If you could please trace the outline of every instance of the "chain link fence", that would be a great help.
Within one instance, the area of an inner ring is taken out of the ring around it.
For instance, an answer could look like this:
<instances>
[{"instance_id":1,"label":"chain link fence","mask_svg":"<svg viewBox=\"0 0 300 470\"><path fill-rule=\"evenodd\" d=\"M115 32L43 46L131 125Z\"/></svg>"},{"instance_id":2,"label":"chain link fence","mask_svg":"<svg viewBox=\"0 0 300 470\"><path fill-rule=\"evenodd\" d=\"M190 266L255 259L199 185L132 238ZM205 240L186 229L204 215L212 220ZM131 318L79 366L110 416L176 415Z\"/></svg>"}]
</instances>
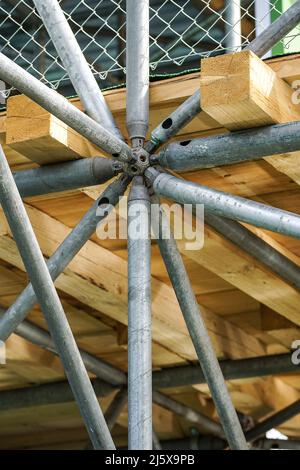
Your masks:
<instances>
[{"instance_id":1,"label":"chain link fence","mask_svg":"<svg viewBox=\"0 0 300 470\"><path fill-rule=\"evenodd\" d=\"M199 68L199 62L201 58L237 50L247 44L295 1L292 0L150 0L150 49L151 73L152 77L167 76ZM126 81L126 62L125 58L126 40L126 0L60 0L60 5L64 11L91 68L102 88L119 86ZM68 77L35 8L32 0L0 0L0 51L36 77L62 93L70 96L74 93ZM283 54L300 50L300 32L298 28L273 49L273 54ZM0 92L7 97L12 90L8 89ZM232 15L233 8L240 13L238 17ZM232 37L233 31L236 37Z\"/></svg>"}]
</instances>

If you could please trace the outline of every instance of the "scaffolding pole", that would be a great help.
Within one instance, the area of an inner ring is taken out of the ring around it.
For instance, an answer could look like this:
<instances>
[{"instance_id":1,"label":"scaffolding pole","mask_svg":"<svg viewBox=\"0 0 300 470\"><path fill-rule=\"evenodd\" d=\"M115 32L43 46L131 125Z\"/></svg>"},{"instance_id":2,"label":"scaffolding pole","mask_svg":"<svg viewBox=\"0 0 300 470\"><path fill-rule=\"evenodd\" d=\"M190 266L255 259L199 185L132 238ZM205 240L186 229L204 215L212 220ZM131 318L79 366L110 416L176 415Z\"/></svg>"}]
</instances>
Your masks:
<instances>
[{"instance_id":1,"label":"scaffolding pole","mask_svg":"<svg viewBox=\"0 0 300 470\"><path fill-rule=\"evenodd\" d=\"M152 153L158 149L161 145L165 143L170 139L177 134L179 130L189 123L196 115L200 113L201 109L201 101L200 90L198 89L193 95L186 100L174 111L166 118L151 132L151 136L150 140L146 143L145 148L149 153Z\"/></svg>"},{"instance_id":2,"label":"scaffolding pole","mask_svg":"<svg viewBox=\"0 0 300 470\"><path fill-rule=\"evenodd\" d=\"M44 194L54 191L61 191L73 188L98 184L111 177L115 168L119 163L104 158L96 157L97 158L85 159L54 165L47 165L42 167L16 172L14 178L22 197ZM207 213L205 217L205 221L208 225L234 243L250 255L269 268L287 282L298 290L300 290L300 267L291 260L279 252L259 237L237 222L226 219ZM21 304L26 306L26 301Z\"/></svg>"},{"instance_id":3,"label":"scaffolding pole","mask_svg":"<svg viewBox=\"0 0 300 470\"><path fill-rule=\"evenodd\" d=\"M57 0L33 0L39 14L64 66L77 93L83 104L86 111L89 116L118 138L123 140L121 133L117 127L111 112L91 70L77 42L73 32Z\"/></svg>"},{"instance_id":4,"label":"scaffolding pole","mask_svg":"<svg viewBox=\"0 0 300 470\"><path fill-rule=\"evenodd\" d=\"M115 425L127 402L127 398L128 396L126 387L118 391L105 412L104 417L107 424L109 430L112 431ZM92 450L92 443L90 442L86 445L85 450Z\"/></svg>"},{"instance_id":5,"label":"scaffolding pole","mask_svg":"<svg viewBox=\"0 0 300 470\"><path fill-rule=\"evenodd\" d=\"M242 43L241 28L241 0L225 0L225 30L226 34L225 41L225 47L228 53L240 51Z\"/></svg>"},{"instance_id":6,"label":"scaffolding pole","mask_svg":"<svg viewBox=\"0 0 300 470\"><path fill-rule=\"evenodd\" d=\"M211 137L206 137L176 142L169 144L157 154L152 156L151 161L169 169L176 171L190 171L216 167L257 160L273 155L292 152L300 150L300 121L290 122L292 123L274 125L255 129L234 132Z\"/></svg>"},{"instance_id":7,"label":"scaffolding pole","mask_svg":"<svg viewBox=\"0 0 300 470\"><path fill-rule=\"evenodd\" d=\"M119 198L124 194L131 178L126 175L121 175L117 180L111 183L94 203L89 210L56 250L47 262L47 267L53 281L59 276L93 234L98 224L105 219L114 206L119 203ZM29 284L21 293L0 320L0 338L3 342L11 335L18 325L22 322L33 307L37 300L37 295L35 292L33 284Z\"/></svg>"},{"instance_id":8,"label":"scaffolding pole","mask_svg":"<svg viewBox=\"0 0 300 470\"><path fill-rule=\"evenodd\" d=\"M109 393L117 388L124 388L127 382L127 378L124 372L105 362L97 357L93 356L85 351L80 350L81 356L88 371L96 375L104 383L92 382L98 387L99 393ZM163 407L200 425L205 432L215 432L219 435L223 436L223 432L221 426L217 423L199 412L191 409L160 393L156 392L153 397L153 402ZM49 333L37 326L25 321L17 327L16 334L33 343L57 355L58 353L52 340ZM10 401L8 395L4 395L3 406L7 408L16 399L16 406L21 407L26 406L31 395L33 395L36 404L46 404L48 393L48 388L43 395L43 387L38 397L35 392L31 394L30 389L26 388L23 395L21 390L18 392L17 397L13 396ZM51 402L54 403L55 396L58 396L58 400L63 401L71 401L72 395L70 395L68 383L64 381L65 389L61 382L57 395L55 395L55 388L52 388ZM1 408L1 398L2 396L0 391L0 410ZM161 388L158 383L154 388ZM158 373L154 371L154 377ZM197 375L200 376L200 371ZM31 400L30 403L35 403Z\"/></svg>"},{"instance_id":9,"label":"scaffolding pole","mask_svg":"<svg viewBox=\"0 0 300 470\"><path fill-rule=\"evenodd\" d=\"M224 360L220 361L220 365L223 375L226 380L236 380L248 378L269 376L279 374L300 373L299 365L292 363L290 353L283 354L240 359L230 360ZM158 389L180 387L184 387L190 385L202 384L206 382L201 366L197 364L189 365L165 368L159 371L153 372L153 388Z\"/></svg>"},{"instance_id":10,"label":"scaffolding pole","mask_svg":"<svg viewBox=\"0 0 300 470\"><path fill-rule=\"evenodd\" d=\"M69 403L74 401L74 396L68 382L66 381L61 381L57 382L54 382L14 389L12 390L0 390L0 412L8 411L27 408L31 408L48 405L54 405L64 403ZM100 379L92 379L92 385L97 398L105 397L115 391L115 388Z\"/></svg>"},{"instance_id":11,"label":"scaffolding pole","mask_svg":"<svg viewBox=\"0 0 300 470\"><path fill-rule=\"evenodd\" d=\"M188 124L201 110L201 98L199 88L195 93L181 104L179 107L166 118L152 131L150 140L147 144L147 150L152 153L161 145L165 143L172 137L176 135L178 131ZM249 50L256 54L258 57L262 57L290 32L295 28L300 21L300 0L299 0L285 12L272 24L247 46L244 50ZM237 2L241 0L231 0L231 2Z\"/></svg>"},{"instance_id":12,"label":"scaffolding pole","mask_svg":"<svg viewBox=\"0 0 300 470\"><path fill-rule=\"evenodd\" d=\"M152 371L151 348L151 273L150 269L151 253L150 224L150 202L148 192L143 183L143 177L135 177L128 201L128 434L128 445L130 450L148 450L152 448Z\"/></svg>"},{"instance_id":13,"label":"scaffolding pole","mask_svg":"<svg viewBox=\"0 0 300 470\"><path fill-rule=\"evenodd\" d=\"M244 49L246 50L250 50L256 54L257 56L262 57L268 52L281 40L289 33L299 24L300 20L300 0L298 0L273 23L255 39Z\"/></svg>"},{"instance_id":14,"label":"scaffolding pole","mask_svg":"<svg viewBox=\"0 0 300 470\"><path fill-rule=\"evenodd\" d=\"M208 212L211 212L223 217L251 224L255 226L300 239L300 216L295 214L240 197L182 180L164 173L160 173L153 168L148 168L145 173L153 185L153 189L157 195L166 197L182 204L203 204Z\"/></svg>"},{"instance_id":15,"label":"scaffolding pole","mask_svg":"<svg viewBox=\"0 0 300 470\"><path fill-rule=\"evenodd\" d=\"M127 144L116 137L95 121L77 108L65 98L45 85L0 52L0 78L11 85L41 106L49 112L96 145L116 158L123 161L128 161L131 157L131 151Z\"/></svg>"},{"instance_id":16,"label":"scaffolding pole","mask_svg":"<svg viewBox=\"0 0 300 470\"><path fill-rule=\"evenodd\" d=\"M229 444L232 449L241 450L247 450L247 445L241 426L234 408L212 345L197 301L190 283L183 261L179 252L175 241L170 231L170 227L166 217L163 211L160 207L160 202L158 198L153 195L151 202L155 204L157 215L159 219L158 234L156 232L157 242L171 281L190 335L214 402L227 439Z\"/></svg>"},{"instance_id":17,"label":"scaffolding pole","mask_svg":"<svg viewBox=\"0 0 300 470\"><path fill-rule=\"evenodd\" d=\"M270 269L293 287L300 291L300 266L277 250L261 238L238 222L221 217L215 215L207 212L205 215L205 223L251 256ZM194 216L197 217L196 210L192 210ZM167 170L166 173L170 174Z\"/></svg>"},{"instance_id":18,"label":"scaffolding pole","mask_svg":"<svg viewBox=\"0 0 300 470\"><path fill-rule=\"evenodd\" d=\"M1 146L0 147L0 201L25 266L48 324L54 342L58 351L71 387L77 402L91 440L95 448L115 449L114 444L106 424L101 410L79 352L71 330L39 246L15 183L10 169Z\"/></svg>"},{"instance_id":19,"label":"scaffolding pole","mask_svg":"<svg viewBox=\"0 0 300 470\"><path fill-rule=\"evenodd\" d=\"M127 129L134 148L142 145L147 133L149 122L149 0L126 0L126 7L127 20L126 25L126 90L127 94L126 99L126 119Z\"/></svg>"},{"instance_id":20,"label":"scaffolding pole","mask_svg":"<svg viewBox=\"0 0 300 470\"><path fill-rule=\"evenodd\" d=\"M259 423L253 428L246 433L246 438L248 442L254 441L262 436L272 429L280 426L290 419L291 419L300 413L300 400L296 401L287 407L274 414L268 418Z\"/></svg>"},{"instance_id":21,"label":"scaffolding pole","mask_svg":"<svg viewBox=\"0 0 300 470\"><path fill-rule=\"evenodd\" d=\"M121 172L123 168L121 163L107 158L99 157L92 157L55 164L50 164L35 168L13 172L14 179L22 198L81 188L102 184L108 181Z\"/></svg>"}]
</instances>

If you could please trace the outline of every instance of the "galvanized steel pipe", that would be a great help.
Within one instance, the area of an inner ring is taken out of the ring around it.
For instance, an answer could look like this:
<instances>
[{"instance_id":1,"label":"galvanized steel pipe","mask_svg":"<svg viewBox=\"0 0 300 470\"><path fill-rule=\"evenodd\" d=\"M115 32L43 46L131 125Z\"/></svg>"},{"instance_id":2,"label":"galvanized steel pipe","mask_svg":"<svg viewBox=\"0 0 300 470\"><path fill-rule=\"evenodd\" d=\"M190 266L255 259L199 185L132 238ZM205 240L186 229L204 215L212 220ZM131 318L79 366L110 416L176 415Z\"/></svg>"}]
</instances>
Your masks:
<instances>
[{"instance_id":1,"label":"galvanized steel pipe","mask_svg":"<svg viewBox=\"0 0 300 470\"><path fill-rule=\"evenodd\" d=\"M24 264L29 276L46 319L50 332L63 364L65 372L77 402L91 440L95 448L115 449L115 447L90 381L60 301L34 233L27 214L16 186L4 153L0 145L0 200L4 212L21 255Z\"/></svg>"},{"instance_id":2,"label":"galvanized steel pipe","mask_svg":"<svg viewBox=\"0 0 300 470\"><path fill-rule=\"evenodd\" d=\"M273 23L246 47L245 50L250 50L260 57L262 57L269 51L281 40L299 24L300 20L300 0L298 0L295 4L291 5L286 11L282 13L278 19Z\"/></svg>"},{"instance_id":3,"label":"galvanized steel pipe","mask_svg":"<svg viewBox=\"0 0 300 470\"><path fill-rule=\"evenodd\" d=\"M200 91L196 90L194 94L186 100L172 113L166 118L152 131L150 140L147 144L147 150L152 153L161 145L165 143L194 118L201 110L201 100ZM250 50L255 53L258 57L262 57L274 46L290 32L294 29L300 21L300 0L299 0L285 12L273 23L246 47L244 50ZM232 4L238 4L241 0L226 0ZM233 48L233 44L227 46ZM236 5L236 14L238 12Z\"/></svg>"},{"instance_id":4,"label":"galvanized steel pipe","mask_svg":"<svg viewBox=\"0 0 300 470\"><path fill-rule=\"evenodd\" d=\"M205 223L253 257L266 266L288 283L295 288L300 291L300 266L295 263L245 227L241 224L235 221L216 216L210 213L205 213Z\"/></svg>"},{"instance_id":5,"label":"galvanized steel pipe","mask_svg":"<svg viewBox=\"0 0 300 470\"><path fill-rule=\"evenodd\" d=\"M119 199L125 192L130 180L129 176L123 175L107 187L85 215L48 260L47 265L49 271L52 279L55 280L63 271L95 231L98 223L105 219L110 211L119 201ZM29 284L17 298L0 320L0 340L5 341L20 323L24 320L26 316L33 307L37 300L37 296L31 284ZM101 214L96 211L102 208Z\"/></svg>"},{"instance_id":6,"label":"galvanized steel pipe","mask_svg":"<svg viewBox=\"0 0 300 470\"><path fill-rule=\"evenodd\" d=\"M93 158L85 158L57 164L52 164L26 170L17 171L13 173L14 180L22 197L28 197L75 189L102 184L109 180L122 171L122 163L102 157L95 157Z\"/></svg>"},{"instance_id":7,"label":"galvanized steel pipe","mask_svg":"<svg viewBox=\"0 0 300 470\"><path fill-rule=\"evenodd\" d=\"M255 129L247 130L224 134L216 136L171 143L160 152L152 157L152 163L158 163L163 167L176 171L188 171L215 167L250 161L258 160L265 157L277 154L282 154L300 150L300 121L282 124Z\"/></svg>"},{"instance_id":8,"label":"galvanized steel pipe","mask_svg":"<svg viewBox=\"0 0 300 470\"><path fill-rule=\"evenodd\" d=\"M147 133L149 121L149 0L127 0L126 3L126 96L126 119L127 129L131 140L136 139L144 139Z\"/></svg>"},{"instance_id":9,"label":"galvanized steel pipe","mask_svg":"<svg viewBox=\"0 0 300 470\"><path fill-rule=\"evenodd\" d=\"M249 378L291 373L300 373L300 366L292 363L291 354L277 354L279 355L261 356L241 359L229 360L224 360L220 361L220 365L223 375L226 380L235 380ZM198 363L196 364L165 368L159 371L153 372L153 389L160 389L186 386L207 383L202 370Z\"/></svg>"},{"instance_id":10,"label":"galvanized steel pipe","mask_svg":"<svg viewBox=\"0 0 300 470\"><path fill-rule=\"evenodd\" d=\"M292 213L240 197L231 195L226 193L185 181L164 173L160 173L152 167L146 170L146 175L152 183L154 191L159 195L169 198L183 204L203 204L207 211L227 218L244 222L276 232L296 238L300 238L300 216Z\"/></svg>"},{"instance_id":11,"label":"galvanized steel pipe","mask_svg":"<svg viewBox=\"0 0 300 470\"><path fill-rule=\"evenodd\" d=\"M91 70L84 56L72 30L57 0L34 0L34 3L49 35L68 74L76 92L81 100L88 115L119 139L124 140L115 122L110 110Z\"/></svg>"},{"instance_id":12,"label":"galvanized steel pipe","mask_svg":"<svg viewBox=\"0 0 300 470\"><path fill-rule=\"evenodd\" d=\"M189 280L183 261L179 252L175 241L170 231L169 223L163 210L158 208L159 225L158 234L156 232L157 242L171 281L183 315L200 363L208 385L227 439L229 444L232 449L246 450L247 446L243 432L223 377L222 372L217 359L197 301ZM156 197L152 197L152 202L159 206L159 199Z\"/></svg>"},{"instance_id":13,"label":"galvanized steel pipe","mask_svg":"<svg viewBox=\"0 0 300 470\"><path fill-rule=\"evenodd\" d=\"M241 49L242 40L241 31L241 21L242 23L241 14L241 0L225 0L225 8L224 12L225 26L225 30L226 34L225 39L225 47L228 53L237 52Z\"/></svg>"},{"instance_id":14,"label":"galvanized steel pipe","mask_svg":"<svg viewBox=\"0 0 300 470\"><path fill-rule=\"evenodd\" d=\"M152 369L151 346L151 272L150 268L151 256L150 215L150 199L142 177L135 177L128 201L128 414L129 450L146 450L152 448Z\"/></svg>"},{"instance_id":15,"label":"galvanized steel pipe","mask_svg":"<svg viewBox=\"0 0 300 470\"><path fill-rule=\"evenodd\" d=\"M116 137L98 123L78 109L74 105L61 95L41 82L0 52L0 79L8 83L27 96L83 136L119 160L128 161L131 157L131 151L127 144Z\"/></svg>"},{"instance_id":16,"label":"galvanized steel pipe","mask_svg":"<svg viewBox=\"0 0 300 470\"><path fill-rule=\"evenodd\" d=\"M298 400L285 408L279 411L268 418L259 423L253 428L246 433L246 438L248 442L253 441L265 434L270 430L278 427L283 424L290 419L291 419L300 413L300 400Z\"/></svg>"}]
</instances>

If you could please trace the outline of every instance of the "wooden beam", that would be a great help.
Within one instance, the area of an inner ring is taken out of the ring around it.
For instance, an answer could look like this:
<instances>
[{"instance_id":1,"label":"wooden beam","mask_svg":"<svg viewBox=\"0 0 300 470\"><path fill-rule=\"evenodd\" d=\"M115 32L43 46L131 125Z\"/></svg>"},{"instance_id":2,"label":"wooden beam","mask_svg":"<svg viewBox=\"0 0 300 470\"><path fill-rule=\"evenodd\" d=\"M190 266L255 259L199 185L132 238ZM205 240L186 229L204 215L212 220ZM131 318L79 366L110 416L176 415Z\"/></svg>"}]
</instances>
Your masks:
<instances>
[{"instance_id":1,"label":"wooden beam","mask_svg":"<svg viewBox=\"0 0 300 470\"><path fill-rule=\"evenodd\" d=\"M300 110L298 105L292 103L292 90L289 85L279 78L273 70L253 53L249 51L219 56L202 60L202 68L200 81L201 105L204 111L229 130L237 130L293 121L300 119Z\"/></svg>"},{"instance_id":2,"label":"wooden beam","mask_svg":"<svg viewBox=\"0 0 300 470\"><path fill-rule=\"evenodd\" d=\"M63 161L84 157L94 156L103 153L79 134L42 108L24 95L9 97L7 104L6 133L6 145L35 162L41 164Z\"/></svg>"},{"instance_id":3,"label":"wooden beam","mask_svg":"<svg viewBox=\"0 0 300 470\"><path fill-rule=\"evenodd\" d=\"M56 285L59 289L99 312L127 325L127 262L92 241L88 241L84 247L57 281ZM178 305L175 295L172 288L152 277L152 288L153 302L152 306L153 322L153 340L177 354L183 359L196 359L196 355ZM219 317L208 310L204 308L204 315L206 323L217 353L221 357L237 357L254 356L266 352L260 342L229 322ZM44 255L49 257L70 231L65 225L38 210L27 205L26 207L39 242ZM0 258L22 270L24 269L14 242L8 230L7 234L0 237Z\"/></svg>"},{"instance_id":4,"label":"wooden beam","mask_svg":"<svg viewBox=\"0 0 300 470\"><path fill-rule=\"evenodd\" d=\"M288 284L258 261L229 241L206 226L205 229L205 242L202 250L185 250L185 240L179 242L180 251L188 258L205 267L261 303L268 306L273 310L297 325L300 325L300 316L297 305L300 300L300 293ZM300 265L299 257L296 263ZM289 250L285 250L286 255ZM295 260L295 256L291 257Z\"/></svg>"},{"instance_id":5,"label":"wooden beam","mask_svg":"<svg viewBox=\"0 0 300 470\"><path fill-rule=\"evenodd\" d=\"M293 89L265 63L249 50L237 53L230 54L202 60L202 69L200 82L201 100L202 107L205 112L227 129L232 131L300 120L300 107L292 102ZM289 154L277 155L264 158L268 163L300 184L300 173L299 169L300 157L300 151Z\"/></svg>"},{"instance_id":6,"label":"wooden beam","mask_svg":"<svg viewBox=\"0 0 300 470\"><path fill-rule=\"evenodd\" d=\"M7 116L9 122L7 128L7 137L2 133L2 141L6 147L6 151L13 165L20 168L28 165L30 160L41 164L63 160L73 159L79 156L89 156L102 153L72 130L24 96L15 96L8 99ZM150 129L152 129L166 117L180 104L195 92L199 86L199 72L152 83L150 87ZM207 113L203 111L190 123L177 134L176 139L180 139L219 133L225 131L224 127ZM300 77L300 55L295 55L285 58L267 60L269 67L274 68L279 77L290 83ZM116 89L104 92L108 104L123 134L127 138L125 118L126 104L125 89ZM1 121L6 121L6 112L0 114L0 133L4 127ZM75 98L70 101L82 110L79 99Z\"/></svg>"},{"instance_id":7,"label":"wooden beam","mask_svg":"<svg viewBox=\"0 0 300 470\"><path fill-rule=\"evenodd\" d=\"M64 371L59 358L55 356L50 352L46 351L35 345L30 343L19 336L13 334L6 342L6 367L19 376L19 382L23 383L40 383L55 380L63 379L64 375Z\"/></svg>"},{"instance_id":8,"label":"wooden beam","mask_svg":"<svg viewBox=\"0 0 300 470\"><path fill-rule=\"evenodd\" d=\"M72 305L69 299L62 298L62 303L73 333L78 344L82 349L111 363L126 370L127 368L127 338L120 345L118 334L119 330L127 331L127 326L114 321L110 321L111 325L106 324L85 311L84 306ZM0 266L0 306L7 307L12 304L17 296L27 286L27 277L17 269ZM185 363L184 359L153 341L152 349L153 351L153 367L155 368L178 365ZM48 328L45 319L37 305L32 311L28 317L30 321L47 330ZM0 386L2 381L2 375L0 372Z\"/></svg>"},{"instance_id":9,"label":"wooden beam","mask_svg":"<svg viewBox=\"0 0 300 470\"><path fill-rule=\"evenodd\" d=\"M187 250L188 242L185 238L176 242L182 255L200 265L211 271L237 288L284 317L295 324L300 326L300 316L297 305L300 300L300 293L268 268L231 242L227 240L208 226L204 226L204 243L202 248L197 250ZM248 227L259 237L296 264L300 265L300 258L289 251L260 229L253 227ZM127 213L121 212L121 217L125 218ZM198 238L201 239L201 233ZM264 286L263 290L260 286Z\"/></svg>"}]
</instances>

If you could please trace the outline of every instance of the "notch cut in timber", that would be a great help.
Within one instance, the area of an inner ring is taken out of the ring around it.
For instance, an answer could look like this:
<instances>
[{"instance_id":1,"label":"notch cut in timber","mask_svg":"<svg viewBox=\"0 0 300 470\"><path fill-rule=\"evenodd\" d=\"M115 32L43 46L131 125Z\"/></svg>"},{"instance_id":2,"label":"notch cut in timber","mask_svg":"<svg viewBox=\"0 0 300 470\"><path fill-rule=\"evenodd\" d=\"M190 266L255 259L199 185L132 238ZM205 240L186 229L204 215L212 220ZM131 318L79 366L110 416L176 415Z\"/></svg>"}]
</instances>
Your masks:
<instances>
[{"instance_id":1,"label":"notch cut in timber","mask_svg":"<svg viewBox=\"0 0 300 470\"><path fill-rule=\"evenodd\" d=\"M293 88L281 78L264 62L250 51L242 51L242 52L215 57L202 60L202 69L200 82L201 100L202 109L221 125L230 131L234 131L275 124L291 122L300 120L300 106L293 101ZM300 185L300 172L299 168L300 158L300 152L266 157L265 160L279 171L285 174L295 181Z\"/></svg>"}]
</instances>

